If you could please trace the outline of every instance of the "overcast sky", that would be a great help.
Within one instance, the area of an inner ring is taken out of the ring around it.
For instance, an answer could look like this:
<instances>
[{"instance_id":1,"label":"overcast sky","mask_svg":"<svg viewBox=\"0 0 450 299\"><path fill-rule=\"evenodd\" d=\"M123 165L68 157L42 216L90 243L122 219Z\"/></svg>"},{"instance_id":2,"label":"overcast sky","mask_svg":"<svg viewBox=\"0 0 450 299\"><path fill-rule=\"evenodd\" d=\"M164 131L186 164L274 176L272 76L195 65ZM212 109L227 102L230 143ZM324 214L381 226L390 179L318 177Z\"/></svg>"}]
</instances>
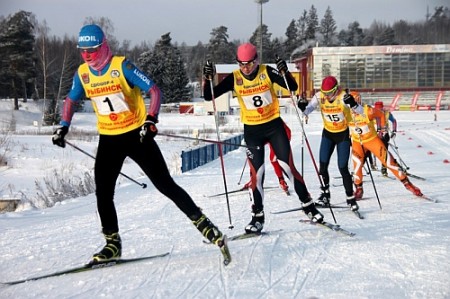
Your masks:
<instances>
[{"instance_id":1,"label":"overcast sky","mask_svg":"<svg viewBox=\"0 0 450 299\"><path fill-rule=\"evenodd\" d=\"M184 42L189 45L195 45L199 42L208 43L212 29L223 25L227 27L230 41L236 39L247 41L259 24L260 6L253 0L128 0L124 1L82 0L73 1L61 0L0 0L0 15L7 16L22 10L28 11L35 14L39 22L46 20L47 24L51 30L50 34L62 37L66 34L76 37L86 17L91 17L95 18L106 17L110 19L115 27L114 36L120 41L131 40L133 45L138 44L143 41L153 43L167 32L171 32L172 41L180 43ZM350 22L358 21L362 28L368 28L374 20L391 24L397 20L416 21L424 20L428 9L430 14L434 13L434 8L438 6L445 6L450 8L450 0L340 0L336 1L324 0L271 0L263 6L263 22L267 25L272 37L285 37L286 29L292 19L297 20L304 10L308 11L314 4L320 21L329 5L339 30L346 29Z\"/></svg>"}]
</instances>

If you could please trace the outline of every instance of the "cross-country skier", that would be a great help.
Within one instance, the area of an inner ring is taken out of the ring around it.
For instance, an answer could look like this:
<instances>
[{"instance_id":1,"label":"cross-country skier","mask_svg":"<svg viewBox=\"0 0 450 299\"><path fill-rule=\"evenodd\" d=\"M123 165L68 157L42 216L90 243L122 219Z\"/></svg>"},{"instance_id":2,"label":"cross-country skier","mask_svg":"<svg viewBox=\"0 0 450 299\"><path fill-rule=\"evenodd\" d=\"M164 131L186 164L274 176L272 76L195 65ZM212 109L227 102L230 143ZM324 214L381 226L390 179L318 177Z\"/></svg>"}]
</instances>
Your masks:
<instances>
[{"instance_id":1,"label":"cross-country skier","mask_svg":"<svg viewBox=\"0 0 450 299\"><path fill-rule=\"evenodd\" d=\"M288 136L284 127L284 123L280 116L280 109L278 99L274 89L274 83L291 90L297 90L297 83L288 70L286 62L280 59L276 60L277 69L259 63L256 47L250 43L245 43L238 46L236 59L240 67L227 76L211 90L211 86L209 80L213 79L215 72L214 66L211 62L207 61L203 69L203 73L206 80L204 84L204 98L209 101L229 91L234 91L240 104L241 120L244 124L244 136L246 143L249 147L246 151L250 167L252 186L252 219L245 229L247 233L260 232L263 228L265 220L264 209L264 195L263 186L265 169L264 164L264 144L270 144L284 173L293 184L296 192L302 204L303 210L313 222L323 222L323 216L317 209L309 194L303 178L294 166L292 153ZM286 87L285 78L288 85Z\"/></svg>"},{"instance_id":2,"label":"cross-country skier","mask_svg":"<svg viewBox=\"0 0 450 299\"><path fill-rule=\"evenodd\" d=\"M154 81L123 56L112 55L106 36L99 26L93 24L81 27L77 46L84 62L80 65L73 78L72 87L64 103L60 127L56 129L52 138L54 144L65 148L65 137L69 130L76 106L83 96L90 98L97 117L97 127L100 135L94 169L98 212L107 245L92 257L95 264L121 258L122 246L114 200L115 185L125 158L129 157L138 164L159 191L171 199L180 210L187 216L206 238L220 247L223 252L227 252L226 238L220 231L202 212L192 199L172 178L159 148L154 139L158 131L156 126L162 97L160 90ZM149 95L152 100L147 112L141 91Z\"/></svg>"}]
</instances>

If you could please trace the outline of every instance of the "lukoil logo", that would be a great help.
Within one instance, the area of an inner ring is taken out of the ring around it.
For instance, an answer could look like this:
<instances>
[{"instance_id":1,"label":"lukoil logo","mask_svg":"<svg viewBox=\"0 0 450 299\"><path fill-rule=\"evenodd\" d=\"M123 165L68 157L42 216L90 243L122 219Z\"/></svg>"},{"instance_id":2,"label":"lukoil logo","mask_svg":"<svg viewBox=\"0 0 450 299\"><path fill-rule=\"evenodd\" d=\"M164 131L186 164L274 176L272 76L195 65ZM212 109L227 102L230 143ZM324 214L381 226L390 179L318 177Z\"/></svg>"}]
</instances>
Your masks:
<instances>
[{"instance_id":1,"label":"lukoil logo","mask_svg":"<svg viewBox=\"0 0 450 299\"><path fill-rule=\"evenodd\" d=\"M80 36L78 41L81 42L87 42L91 41L98 42L96 38L96 36Z\"/></svg>"}]
</instances>

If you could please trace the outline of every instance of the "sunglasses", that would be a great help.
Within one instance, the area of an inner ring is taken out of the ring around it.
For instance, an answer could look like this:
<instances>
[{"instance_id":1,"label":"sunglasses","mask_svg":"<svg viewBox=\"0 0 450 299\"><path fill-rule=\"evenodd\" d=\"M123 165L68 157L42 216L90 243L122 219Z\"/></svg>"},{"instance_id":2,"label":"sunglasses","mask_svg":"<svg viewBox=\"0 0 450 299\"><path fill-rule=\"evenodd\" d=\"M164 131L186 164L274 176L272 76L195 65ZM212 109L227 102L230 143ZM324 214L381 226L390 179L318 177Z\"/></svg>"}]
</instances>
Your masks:
<instances>
[{"instance_id":1,"label":"sunglasses","mask_svg":"<svg viewBox=\"0 0 450 299\"><path fill-rule=\"evenodd\" d=\"M248 62L237 61L240 67L247 67L252 68L254 66L255 62L255 60Z\"/></svg>"},{"instance_id":2,"label":"sunglasses","mask_svg":"<svg viewBox=\"0 0 450 299\"><path fill-rule=\"evenodd\" d=\"M102 44L99 44L99 45L92 47L80 47L78 48L81 53L87 53L91 54L97 52Z\"/></svg>"},{"instance_id":3,"label":"sunglasses","mask_svg":"<svg viewBox=\"0 0 450 299\"><path fill-rule=\"evenodd\" d=\"M336 91L338 87L337 84L334 88L328 91L325 91L321 90L322 92L325 96L329 96L333 95Z\"/></svg>"}]
</instances>

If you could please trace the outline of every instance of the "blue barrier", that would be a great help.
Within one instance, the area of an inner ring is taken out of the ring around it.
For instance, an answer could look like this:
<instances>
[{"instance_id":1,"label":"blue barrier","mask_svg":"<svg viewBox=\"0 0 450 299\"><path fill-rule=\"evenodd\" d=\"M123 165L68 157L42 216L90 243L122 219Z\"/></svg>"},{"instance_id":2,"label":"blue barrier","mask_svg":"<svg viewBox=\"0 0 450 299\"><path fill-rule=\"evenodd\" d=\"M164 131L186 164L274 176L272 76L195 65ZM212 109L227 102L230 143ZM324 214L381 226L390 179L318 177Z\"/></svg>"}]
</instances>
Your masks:
<instances>
[{"instance_id":1,"label":"blue barrier","mask_svg":"<svg viewBox=\"0 0 450 299\"><path fill-rule=\"evenodd\" d=\"M181 156L182 161L181 170L183 173L189 171L205 164L218 158L219 154L218 144L210 144L193 150L182 151ZM238 148L242 141L244 136L242 134L222 141L231 144L223 144L222 147L224 156L225 154Z\"/></svg>"}]
</instances>

